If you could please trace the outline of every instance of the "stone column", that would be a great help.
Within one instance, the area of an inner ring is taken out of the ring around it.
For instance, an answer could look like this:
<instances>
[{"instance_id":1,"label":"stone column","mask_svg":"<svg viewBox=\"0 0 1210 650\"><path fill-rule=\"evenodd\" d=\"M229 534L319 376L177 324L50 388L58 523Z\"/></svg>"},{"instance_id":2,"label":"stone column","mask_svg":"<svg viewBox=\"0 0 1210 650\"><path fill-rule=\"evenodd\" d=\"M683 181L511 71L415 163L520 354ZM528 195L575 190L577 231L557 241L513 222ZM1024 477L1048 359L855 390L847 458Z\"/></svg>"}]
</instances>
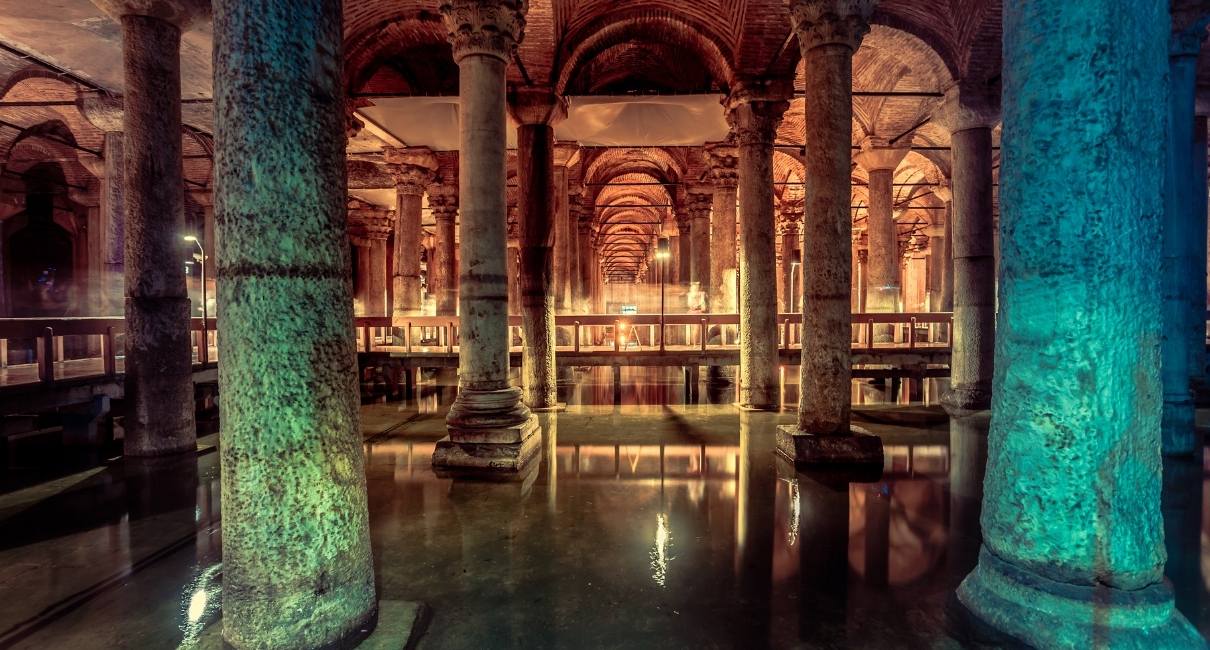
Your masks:
<instances>
[{"instance_id":1,"label":"stone column","mask_svg":"<svg viewBox=\"0 0 1210 650\"><path fill-rule=\"evenodd\" d=\"M351 302L346 221L345 151L341 49L341 1L215 0L214 28L216 226L223 245L218 271L220 390L222 398L223 639L234 648L319 648L352 643L374 627L378 612L370 545Z\"/></svg>"},{"instance_id":2,"label":"stone column","mask_svg":"<svg viewBox=\"0 0 1210 650\"><path fill-rule=\"evenodd\" d=\"M1004 4L1004 132L1001 180L1001 326L996 345L997 366L981 524L984 538L977 567L958 588L958 600L979 619L1025 645L1036 647L1205 647L1205 641L1173 607L1173 594L1163 582L1164 553L1160 503L1161 462L1160 443L1161 386L1158 378L1161 300L1159 275L1151 272L1160 249L1164 155L1163 139L1137 136L1163 133L1168 34L1168 6L1139 0L1043 0ZM1121 38L1123 15L1130 16L1130 39ZM1089 196L1113 196L1113 201L1088 201Z\"/></svg>"},{"instance_id":3,"label":"stone column","mask_svg":"<svg viewBox=\"0 0 1210 650\"><path fill-rule=\"evenodd\" d=\"M436 315L451 316L457 314L457 292L454 282L457 272L455 261L455 251L456 241L455 230L458 207L457 187L446 184L430 186L428 190L429 206L435 220L435 234L436 244L432 271L437 294L436 307Z\"/></svg>"},{"instance_id":4,"label":"stone column","mask_svg":"<svg viewBox=\"0 0 1210 650\"><path fill-rule=\"evenodd\" d=\"M740 320L739 407L748 410L777 410L780 405L780 388L777 322L776 250L773 181L773 142L791 93L790 84L764 80L738 83L727 101L727 116L738 145L739 216L742 233L739 260L740 293L738 303Z\"/></svg>"},{"instance_id":5,"label":"stone column","mask_svg":"<svg viewBox=\"0 0 1210 650\"><path fill-rule=\"evenodd\" d=\"M390 316L387 304L387 280L388 276L387 261L388 239L390 232L368 232L369 242L369 270L366 306L367 315L374 316ZM396 217L392 214L391 220L395 221Z\"/></svg>"},{"instance_id":6,"label":"stone column","mask_svg":"<svg viewBox=\"0 0 1210 650\"><path fill-rule=\"evenodd\" d=\"M676 279L678 283L688 286L693 280L692 265L693 242L692 238L693 214L686 208L676 215L676 223L678 231L677 245L678 244L677 258ZM705 225L708 237L709 218L707 212Z\"/></svg>"},{"instance_id":7,"label":"stone column","mask_svg":"<svg viewBox=\"0 0 1210 650\"><path fill-rule=\"evenodd\" d=\"M556 383L556 342L555 319L556 286L553 280L553 246L556 236L556 220L561 218L555 198L557 194L554 153L554 124L567 114L565 103L548 89L527 87L514 90L510 97L509 109L517 124L517 167L520 234L520 293L523 336L522 369L524 402L534 411L549 411L557 408ZM569 238L563 243L569 252L577 244ZM564 271L571 276L570 266Z\"/></svg>"},{"instance_id":8,"label":"stone column","mask_svg":"<svg viewBox=\"0 0 1210 650\"><path fill-rule=\"evenodd\" d=\"M392 302L390 312L394 326L398 327L406 325L409 316L420 314L422 309L420 266L420 237L422 226L422 199L427 185L432 182L439 162L428 148L387 148L384 153L387 169L395 181L396 203L392 257Z\"/></svg>"},{"instance_id":9,"label":"stone column","mask_svg":"<svg viewBox=\"0 0 1210 650\"><path fill-rule=\"evenodd\" d=\"M448 436L437 443L434 459L435 467L517 471L540 450L537 418L521 400L521 390L510 385L507 317L506 226L506 68L524 29L523 4L518 0L450 0L440 6L459 68L460 118L460 240L461 250L459 310L461 320L458 394L447 415Z\"/></svg>"},{"instance_id":10,"label":"stone column","mask_svg":"<svg viewBox=\"0 0 1210 650\"><path fill-rule=\"evenodd\" d=\"M195 451L196 445L189 303L184 272L184 196L181 133L180 37L183 30L208 14L208 2L169 0L152 5L134 0L96 0L96 5L121 22L125 87L124 102L124 194L126 210L124 259L126 300L125 453L131 456L152 456Z\"/></svg>"},{"instance_id":11,"label":"stone column","mask_svg":"<svg viewBox=\"0 0 1210 650\"><path fill-rule=\"evenodd\" d=\"M992 154L992 128L998 117L998 90L985 82L956 84L948 90L938 119L951 133L951 150L953 162L953 220L951 245L953 253L953 350L951 358L951 389L942 399L942 404L950 414L960 415L990 408L995 332L995 281Z\"/></svg>"},{"instance_id":12,"label":"stone column","mask_svg":"<svg viewBox=\"0 0 1210 650\"><path fill-rule=\"evenodd\" d=\"M1194 425L1193 375L1205 357L1206 235L1206 212L1199 207L1198 195L1205 196L1207 186L1194 175L1205 175L1195 167L1193 146L1198 55L1206 35L1206 19L1185 27L1178 24L1170 39L1166 175L1161 267L1163 297L1162 362L1163 408L1162 425L1164 453L1174 455L1192 454L1200 449Z\"/></svg>"},{"instance_id":13,"label":"stone column","mask_svg":"<svg viewBox=\"0 0 1210 650\"><path fill-rule=\"evenodd\" d=\"M893 180L895 170L907 153L909 149L889 147L885 141L875 138L866 138L862 143L862 150L853 159L868 173L869 207L867 213L868 259L865 282L866 289L865 310L872 313L889 313L898 311L900 300L900 259L897 228L894 219L894 199ZM892 342L895 326L888 324L875 327L875 342Z\"/></svg>"},{"instance_id":14,"label":"stone column","mask_svg":"<svg viewBox=\"0 0 1210 650\"><path fill-rule=\"evenodd\" d=\"M712 218L708 248L709 252L708 261L709 270L705 278L696 281L702 282L702 291L708 291L708 311L715 313L737 313L736 278L737 269L736 226L738 171L738 156L734 147L724 144L707 146L707 152L713 184ZM697 255L705 255L694 246ZM704 268L695 263L693 268ZM703 241L700 234L696 241Z\"/></svg>"},{"instance_id":15,"label":"stone column","mask_svg":"<svg viewBox=\"0 0 1210 650\"><path fill-rule=\"evenodd\" d=\"M518 209L514 204L507 207L508 215L506 226L507 237L506 241L507 251L506 269L507 275L508 312L509 316L518 316L520 312L520 227L518 215Z\"/></svg>"},{"instance_id":16,"label":"stone column","mask_svg":"<svg viewBox=\"0 0 1210 650\"><path fill-rule=\"evenodd\" d=\"M690 295L691 304L703 304L708 312L711 308L708 299L711 290L712 238L710 230L710 223L714 190L709 184L695 184L688 187L687 192L688 209L691 224L690 241L688 248L682 243L682 252L690 257L690 271L683 281L691 286L696 282L697 290Z\"/></svg>"},{"instance_id":17,"label":"stone column","mask_svg":"<svg viewBox=\"0 0 1210 650\"><path fill-rule=\"evenodd\" d=\"M782 219L779 224L780 232L782 236L782 257L783 263L782 274L783 278L782 283L784 293L781 312L792 312L796 307L796 298L802 294L796 289L801 286L801 274L794 271L794 263L798 261L801 249L799 234L802 225L803 215L800 208L786 207L781 212Z\"/></svg>"},{"instance_id":18,"label":"stone column","mask_svg":"<svg viewBox=\"0 0 1210 650\"><path fill-rule=\"evenodd\" d=\"M103 236L102 276L97 286L102 290L102 307L105 315L115 315L123 311L122 301L123 291L125 226L124 169L123 142L123 100L98 91L98 93L81 93L77 99L77 106L84 117L94 126L104 132L103 149L103 167L101 171L101 220Z\"/></svg>"},{"instance_id":19,"label":"stone column","mask_svg":"<svg viewBox=\"0 0 1210 650\"><path fill-rule=\"evenodd\" d=\"M933 191L936 196L941 199L944 205L942 230L940 234L941 241L938 245L939 275L939 304L937 311L947 312L953 310L953 269L952 246L952 194L949 182L944 179Z\"/></svg>"},{"instance_id":20,"label":"stone column","mask_svg":"<svg viewBox=\"0 0 1210 650\"><path fill-rule=\"evenodd\" d=\"M593 238L591 214L577 207L576 218L576 231L580 249L578 257L579 261L579 293L578 312L586 314L592 312L592 301L594 277L592 240ZM568 197L578 202L579 194Z\"/></svg>"},{"instance_id":21,"label":"stone column","mask_svg":"<svg viewBox=\"0 0 1210 650\"><path fill-rule=\"evenodd\" d=\"M874 2L863 0L793 0L790 7L793 26L801 52L806 76L805 117L805 141L812 144L806 150L803 249L803 337L798 420L795 426L778 427L778 451L799 464L882 464L882 440L850 424L851 380L851 305L852 217L851 213L852 55L869 29L868 21Z\"/></svg>"}]
</instances>

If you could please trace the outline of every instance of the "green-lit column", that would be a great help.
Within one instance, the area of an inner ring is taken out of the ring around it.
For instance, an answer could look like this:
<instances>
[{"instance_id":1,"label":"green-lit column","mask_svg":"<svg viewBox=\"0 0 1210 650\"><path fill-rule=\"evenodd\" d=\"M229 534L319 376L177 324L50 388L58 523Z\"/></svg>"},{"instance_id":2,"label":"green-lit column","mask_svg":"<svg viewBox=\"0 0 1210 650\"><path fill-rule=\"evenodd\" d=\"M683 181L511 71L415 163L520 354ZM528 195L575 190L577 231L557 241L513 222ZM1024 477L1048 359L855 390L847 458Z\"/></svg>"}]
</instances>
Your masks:
<instances>
[{"instance_id":1,"label":"green-lit column","mask_svg":"<svg viewBox=\"0 0 1210 650\"><path fill-rule=\"evenodd\" d=\"M215 0L214 32L216 221L222 248L218 253L219 369L222 414L223 638L235 648L318 648L346 643L373 627L377 613L368 526L363 450L360 433L346 221L340 0Z\"/></svg>"},{"instance_id":2,"label":"green-lit column","mask_svg":"<svg viewBox=\"0 0 1210 650\"><path fill-rule=\"evenodd\" d=\"M991 426L981 522L984 538L978 565L957 590L960 602L981 620L1031 647L1205 648L1196 630L1174 609L1172 591L1162 582L1165 557L1160 506L1160 277L1154 270L1159 254L1163 202L1165 91L1169 27L1167 4L1143 0L1036 0L1004 5L1003 145L1002 149L1000 294Z\"/></svg>"}]
</instances>

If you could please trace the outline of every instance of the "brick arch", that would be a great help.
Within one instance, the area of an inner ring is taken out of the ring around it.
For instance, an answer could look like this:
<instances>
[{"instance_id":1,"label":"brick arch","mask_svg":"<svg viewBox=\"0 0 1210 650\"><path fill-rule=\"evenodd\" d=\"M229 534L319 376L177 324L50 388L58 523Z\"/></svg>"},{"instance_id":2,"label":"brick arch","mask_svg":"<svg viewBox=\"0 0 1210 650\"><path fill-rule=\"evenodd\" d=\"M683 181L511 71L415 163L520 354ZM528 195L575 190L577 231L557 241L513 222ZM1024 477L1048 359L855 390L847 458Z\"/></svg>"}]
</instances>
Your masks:
<instances>
[{"instance_id":1,"label":"brick arch","mask_svg":"<svg viewBox=\"0 0 1210 650\"><path fill-rule=\"evenodd\" d=\"M426 57L443 57L442 67L450 66L456 72L446 31L440 15L430 7L420 8L408 8L404 5L402 10L367 15L355 25L346 24L345 45L345 77L346 91L350 93L358 91L378 70L381 63L389 57L414 52ZM418 94L423 94L426 89L410 89Z\"/></svg>"},{"instance_id":2,"label":"brick arch","mask_svg":"<svg viewBox=\"0 0 1210 650\"><path fill-rule=\"evenodd\" d=\"M629 42L646 42L670 44L693 53L720 86L727 86L733 78L730 48L711 26L700 22L680 12L668 10L637 9L632 11L611 13L566 34L552 73L554 90L562 95L581 70L595 59L616 46Z\"/></svg>"}]
</instances>

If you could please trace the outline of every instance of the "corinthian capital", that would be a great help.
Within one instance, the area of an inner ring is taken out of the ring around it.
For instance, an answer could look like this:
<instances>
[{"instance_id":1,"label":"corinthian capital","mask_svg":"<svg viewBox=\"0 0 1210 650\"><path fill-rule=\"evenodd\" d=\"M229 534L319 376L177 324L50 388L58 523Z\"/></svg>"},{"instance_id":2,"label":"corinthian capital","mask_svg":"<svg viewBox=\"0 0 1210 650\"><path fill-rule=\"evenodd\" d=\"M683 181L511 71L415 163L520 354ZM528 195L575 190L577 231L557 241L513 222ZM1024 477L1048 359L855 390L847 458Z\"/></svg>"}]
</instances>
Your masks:
<instances>
[{"instance_id":1,"label":"corinthian capital","mask_svg":"<svg viewBox=\"0 0 1210 650\"><path fill-rule=\"evenodd\" d=\"M524 0L448 0L439 5L448 33L448 39L453 47L453 56L456 62L467 56L478 55L492 56L507 62L522 38L525 23L524 14L527 8Z\"/></svg>"},{"instance_id":2,"label":"corinthian capital","mask_svg":"<svg viewBox=\"0 0 1210 650\"><path fill-rule=\"evenodd\" d=\"M707 146L705 151L709 165L711 177L713 178L715 187L722 188L735 188L738 183L738 155L735 147L727 143L720 143Z\"/></svg>"},{"instance_id":3,"label":"corinthian capital","mask_svg":"<svg viewBox=\"0 0 1210 650\"><path fill-rule=\"evenodd\" d=\"M395 183L397 190L404 194L419 195L424 193L425 187L433 181L435 171L438 167L438 162L432 151L426 148L386 148L384 152L384 160L388 163L387 168Z\"/></svg>"},{"instance_id":4,"label":"corinthian capital","mask_svg":"<svg viewBox=\"0 0 1210 650\"><path fill-rule=\"evenodd\" d=\"M458 211L458 188L451 184L435 184L428 187L428 204L435 220L440 221L445 219L454 220Z\"/></svg>"},{"instance_id":5,"label":"corinthian capital","mask_svg":"<svg viewBox=\"0 0 1210 650\"><path fill-rule=\"evenodd\" d=\"M844 45L855 51L869 30L869 19L876 4L876 0L789 0L789 5L793 29L803 52L824 45Z\"/></svg>"},{"instance_id":6,"label":"corinthian capital","mask_svg":"<svg viewBox=\"0 0 1210 650\"><path fill-rule=\"evenodd\" d=\"M784 80L749 80L738 83L725 101L726 117L739 145L764 144L771 145L774 141L778 127L785 112L788 108L793 89L789 79Z\"/></svg>"}]
</instances>

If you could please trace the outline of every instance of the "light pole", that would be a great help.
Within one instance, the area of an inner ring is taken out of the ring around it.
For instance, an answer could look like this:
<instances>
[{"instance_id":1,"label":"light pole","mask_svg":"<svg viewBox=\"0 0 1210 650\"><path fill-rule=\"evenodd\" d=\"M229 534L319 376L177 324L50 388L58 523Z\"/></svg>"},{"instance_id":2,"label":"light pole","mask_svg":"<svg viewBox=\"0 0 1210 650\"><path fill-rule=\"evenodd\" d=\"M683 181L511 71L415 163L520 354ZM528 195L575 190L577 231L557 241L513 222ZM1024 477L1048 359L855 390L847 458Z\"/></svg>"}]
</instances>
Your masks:
<instances>
[{"instance_id":1,"label":"light pole","mask_svg":"<svg viewBox=\"0 0 1210 650\"><path fill-rule=\"evenodd\" d=\"M667 260L670 256L669 241L667 237L660 237L657 242L656 258L658 262L660 281L660 318L659 322L660 330L660 352L665 351L665 290L666 266Z\"/></svg>"},{"instance_id":2,"label":"light pole","mask_svg":"<svg viewBox=\"0 0 1210 650\"><path fill-rule=\"evenodd\" d=\"M199 261L201 287L202 317L202 343L199 352L199 360L204 366L208 361L208 346L209 348L207 322L208 318L207 309L207 296L205 262L206 257L204 249L198 237L191 235L186 235L183 239L188 242L194 243L197 247L199 252L195 257Z\"/></svg>"}]
</instances>

